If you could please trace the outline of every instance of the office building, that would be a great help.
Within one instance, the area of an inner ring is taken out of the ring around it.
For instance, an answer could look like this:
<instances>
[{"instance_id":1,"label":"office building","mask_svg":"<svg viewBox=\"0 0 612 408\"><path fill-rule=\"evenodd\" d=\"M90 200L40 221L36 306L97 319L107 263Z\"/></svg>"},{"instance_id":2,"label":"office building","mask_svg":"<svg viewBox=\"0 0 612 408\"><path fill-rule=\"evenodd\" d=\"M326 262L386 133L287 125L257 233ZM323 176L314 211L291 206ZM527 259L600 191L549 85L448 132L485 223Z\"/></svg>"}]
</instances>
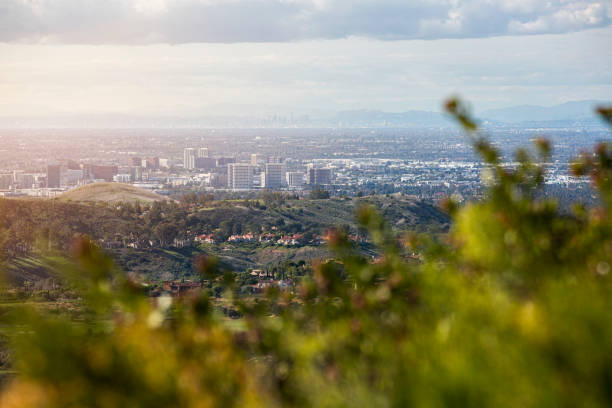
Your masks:
<instances>
[{"instance_id":1,"label":"office building","mask_svg":"<svg viewBox=\"0 0 612 408\"><path fill-rule=\"evenodd\" d=\"M283 186L285 177L285 171L283 163L267 163L265 166L265 175L264 179L265 181L263 187L267 189L279 189Z\"/></svg>"},{"instance_id":2,"label":"office building","mask_svg":"<svg viewBox=\"0 0 612 408\"><path fill-rule=\"evenodd\" d=\"M195 168L196 150L193 148L185 148L184 151L184 168L188 170L192 170Z\"/></svg>"},{"instance_id":3,"label":"office building","mask_svg":"<svg viewBox=\"0 0 612 408\"><path fill-rule=\"evenodd\" d=\"M228 167L228 188L234 190L249 190L253 188L253 177L252 166L248 163L231 163L227 165Z\"/></svg>"},{"instance_id":4,"label":"office building","mask_svg":"<svg viewBox=\"0 0 612 408\"><path fill-rule=\"evenodd\" d=\"M289 188L293 188L298 189L303 187L304 183L304 173L300 172L287 172L286 175L286 179L287 185Z\"/></svg>"},{"instance_id":5,"label":"office building","mask_svg":"<svg viewBox=\"0 0 612 408\"><path fill-rule=\"evenodd\" d=\"M47 165L47 188L59 188L61 183L61 165L57 164L58 165Z\"/></svg>"},{"instance_id":6,"label":"office building","mask_svg":"<svg viewBox=\"0 0 612 408\"><path fill-rule=\"evenodd\" d=\"M140 157L131 157L129 162L130 166L134 166L141 167L142 165L142 158Z\"/></svg>"},{"instance_id":7,"label":"office building","mask_svg":"<svg viewBox=\"0 0 612 408\"><path fill-rule=\"evenodd\" d=\"M209 152L208 148L201 147L200 149L199 147L197 154L197 158L208 158L209 156Z\"/></svg>"},{"instance_id":8,"label":"office building","mask_svg":"<svg viewBox=\"0 0 612 408\"><path fill-rule=\"evenodd\" d=\"M311 185L327 185L331 184L332 180L332 168L316 168L312 165L309 165L307 171L307 183Z\"/></svg>"}]
</instances>

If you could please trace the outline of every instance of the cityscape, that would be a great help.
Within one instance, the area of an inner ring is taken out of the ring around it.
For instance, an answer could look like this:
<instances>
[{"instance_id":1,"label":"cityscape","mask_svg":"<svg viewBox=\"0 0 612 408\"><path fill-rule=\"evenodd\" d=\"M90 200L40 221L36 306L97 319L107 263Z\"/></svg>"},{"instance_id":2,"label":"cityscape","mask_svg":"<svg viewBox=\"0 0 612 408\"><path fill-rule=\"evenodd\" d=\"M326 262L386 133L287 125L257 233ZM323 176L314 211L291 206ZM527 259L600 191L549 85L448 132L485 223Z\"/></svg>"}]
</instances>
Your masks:
<instances>
[{"instance_id":1,"label":"cityscape","mask_svg":"<svg viewBox=\"0 0 612 408\"><path fill-rule=\"evenodd\" d=\"M399 192L422 199L435 200L449 194L469 197L478 196L483 172L483 165L473 154L465 136L453 128L431 129L398 128L394 129L331 129L247 129L171 130L73 130L35 131L29 137L24 130L9 130L0 135L4 148L0 150L0 195L8 197L26 196L53 197L69 189L100 181L127 183L168 196L178 196L189 191L209 191L247 196L258 190L291 191L300 194L315 187L325 187L332 195L349 195ZM554 155L547 167L548 172L547 183L573 188L586 183L568 174L569 162L594 140L604 140L609 137L604 128L550 128L542 129L520 128L497 128L490 131L492 141L502 149L509 166L513 163L512 151L519 146L528 144L538 135L546 135L551 139ZM51 136L46 147L40 143L41 131ZM89 146L86 151L75 146ZM8 155L8 151L20 153Z\"/></svg>"}]
</instances>

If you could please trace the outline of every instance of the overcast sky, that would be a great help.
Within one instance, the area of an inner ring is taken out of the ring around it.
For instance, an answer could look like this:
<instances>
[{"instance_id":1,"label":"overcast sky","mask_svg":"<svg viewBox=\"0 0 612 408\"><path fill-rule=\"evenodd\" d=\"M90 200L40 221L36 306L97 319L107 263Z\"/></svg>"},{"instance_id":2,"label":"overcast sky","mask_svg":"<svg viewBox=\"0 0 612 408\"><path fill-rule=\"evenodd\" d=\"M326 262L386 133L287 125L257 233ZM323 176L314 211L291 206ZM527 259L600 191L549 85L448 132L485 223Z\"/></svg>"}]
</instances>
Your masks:
<instances>
[{"instance_id":1,"label":"overcast sky","mask_svg":"<svg viewBox=\"0 0 612 408\"><path fill-rule=\"evenodd\" d=\"M429 1L361 0L0 0L0 116L32 116L65 114L204 115L263 115L273 113L316 113L355 109L377 109L397 112L412 109L437 110L443 97L457 93L472 101L478 110L521 104L550 105L572 100L612 98L612 0L588 1L556 0L435 0Z\"/></svg>"}]
</instances>

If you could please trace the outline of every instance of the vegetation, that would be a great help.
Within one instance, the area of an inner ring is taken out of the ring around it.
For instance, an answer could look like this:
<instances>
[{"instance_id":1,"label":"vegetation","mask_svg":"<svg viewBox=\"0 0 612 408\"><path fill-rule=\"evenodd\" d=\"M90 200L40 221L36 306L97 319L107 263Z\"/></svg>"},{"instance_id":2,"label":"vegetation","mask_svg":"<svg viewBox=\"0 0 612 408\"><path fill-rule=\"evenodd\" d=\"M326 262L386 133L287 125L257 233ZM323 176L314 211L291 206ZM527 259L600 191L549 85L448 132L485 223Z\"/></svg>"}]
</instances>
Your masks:
<instances>
[{"instance_id":1,"label":"vegetation","mask_svg":"<svg viewBox=\"0 0 612 408\"><path fill-rule=\"evenodd\" d=\"M353 216L355 209L366 202L378 207L398 230L412 229L444 231L448 225L448 217L434 206L416 201L402 198L371 197L358 200L331 199L323 201L299 200L294 196L275 192L263 192L261 200L215 200L207 196L198 197L190 195L180 202L165 201L150 203L113 203L83 204L50 200L24 200L0 199L0 256L10 260L7 279L11 283L20 284L26 280L47 279L48 274L43 265L38 262L33 266L23 260L33 260L67 253L74 237L87 236L115 257L120 266L128 272L136 272L145 279L174 279L192 275L192 257L205 254L219 256L228 268L238 271L259 267L293 258L312 259L314 255L301 256L298 248L270 251L272 244L230 245L226 241L233 234L268 233L278 238L288 234L301 234L305 245L334 226L342 226L353 233L359 232ZM201 234L212 234L217 243L213 245L199 245L194 239ZM326 253L318 249L315 253L321 257Z\"/></svg>"},{"instance_id":2,"label":"vegetation","mask_svg":"<svg viewBox=\"0 0 612 408\"><path fill-rule=\"evenodd\" d=\"M326 199L330 198L330 195L328 191L322 188L316 187L309 193L309 198L314 200L319 199Z\"/></svg>"},{"instance_id":3,"label":"vegetation","mask_svg":"<svg viewBox=\"0 0 612 408\"><path fill-rule=\"evenodd\" d=\"M455 222L447 239L436 240L426 235L407 235L399 242L372 207L364 206L357 217L383 255L376 263L362 256L339 230L329 238L338 262L319 263L311 278L304 278L295 292L270 289L265 300L254 301L237 296L233 275L220 273L214 258L199 258L197 266L204 278L222 283L244 318L245 329L236 331L214 312L206 292L176 301L163 297L153 303L142 294L142 286L114 268L112 262L87 240L79 240L75 246L75 264L67 271L84 297L86 312L79 323L26 308L3 318L19 329L9 335L18 374L0 396L1 407L260 406L535 406L612 406L612 275L612 146L603 144L580 156L572 167L576 175L589 175L601 198L601 206L589 210L577 204L571 214L561 212L553 201L536 198L543 182L550 145L544 140L537 140L534 152L518 150L516 168L502 166L499 155L476 126L462 102L450 100L446 108L464 126L473 145L491 170L492 180L486 199L459 207L451 201L445 203ZM407 254L420 253L421 262L406 262Z\"/></svg>"}]
</instances>

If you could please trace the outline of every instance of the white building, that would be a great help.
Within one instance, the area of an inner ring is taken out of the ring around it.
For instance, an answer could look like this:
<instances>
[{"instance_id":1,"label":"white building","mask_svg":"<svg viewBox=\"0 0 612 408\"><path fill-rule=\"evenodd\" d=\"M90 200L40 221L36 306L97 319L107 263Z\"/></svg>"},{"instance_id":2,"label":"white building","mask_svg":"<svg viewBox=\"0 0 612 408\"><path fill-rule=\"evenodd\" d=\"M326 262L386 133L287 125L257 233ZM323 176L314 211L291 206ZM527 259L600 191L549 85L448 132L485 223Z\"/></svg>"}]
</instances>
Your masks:
<instances>
[{"instance_id":1,"label":"white building","mask_svg":"<svg viewBox=\"0 0 612 408\"><path fill-rule=\"evenodd\" d=\"M206 148L202 147L198 149L197 156L199 158L208 158L209 156L209 152L208 148Z\"/></svg>"},{"instance_id":2,"label":"white building","mask_svg":"<svg viewBox=\"0 0 612 408\"><path fill-rule=\"evenodd\" d=\"M185 148L184 151L184 168L188 170L191 170L195 168L196 150L193 148Z\"/></svg>"},{"instance_id":3,"label":"white building","mask_svg":"<svg viewBox=\"0 0 612 408\"><path fill-rule=\"evenodd\" d=\"M131 177L130 174L126 173L121 173L114 176L113 177L113 181L121 183L128 183L131 181Z\"/></svg>"},{"instance_id":4,"label":"white building","mask_svg":"<svg viewBox=\"0 0 612 408\"><path fill-rule=\"evenodd\" d=\"M249 190L253 188L253 170L252 166L248 163L229 163L228 166L228 188L234 190Z\"/></svg>"}]
</instances>

